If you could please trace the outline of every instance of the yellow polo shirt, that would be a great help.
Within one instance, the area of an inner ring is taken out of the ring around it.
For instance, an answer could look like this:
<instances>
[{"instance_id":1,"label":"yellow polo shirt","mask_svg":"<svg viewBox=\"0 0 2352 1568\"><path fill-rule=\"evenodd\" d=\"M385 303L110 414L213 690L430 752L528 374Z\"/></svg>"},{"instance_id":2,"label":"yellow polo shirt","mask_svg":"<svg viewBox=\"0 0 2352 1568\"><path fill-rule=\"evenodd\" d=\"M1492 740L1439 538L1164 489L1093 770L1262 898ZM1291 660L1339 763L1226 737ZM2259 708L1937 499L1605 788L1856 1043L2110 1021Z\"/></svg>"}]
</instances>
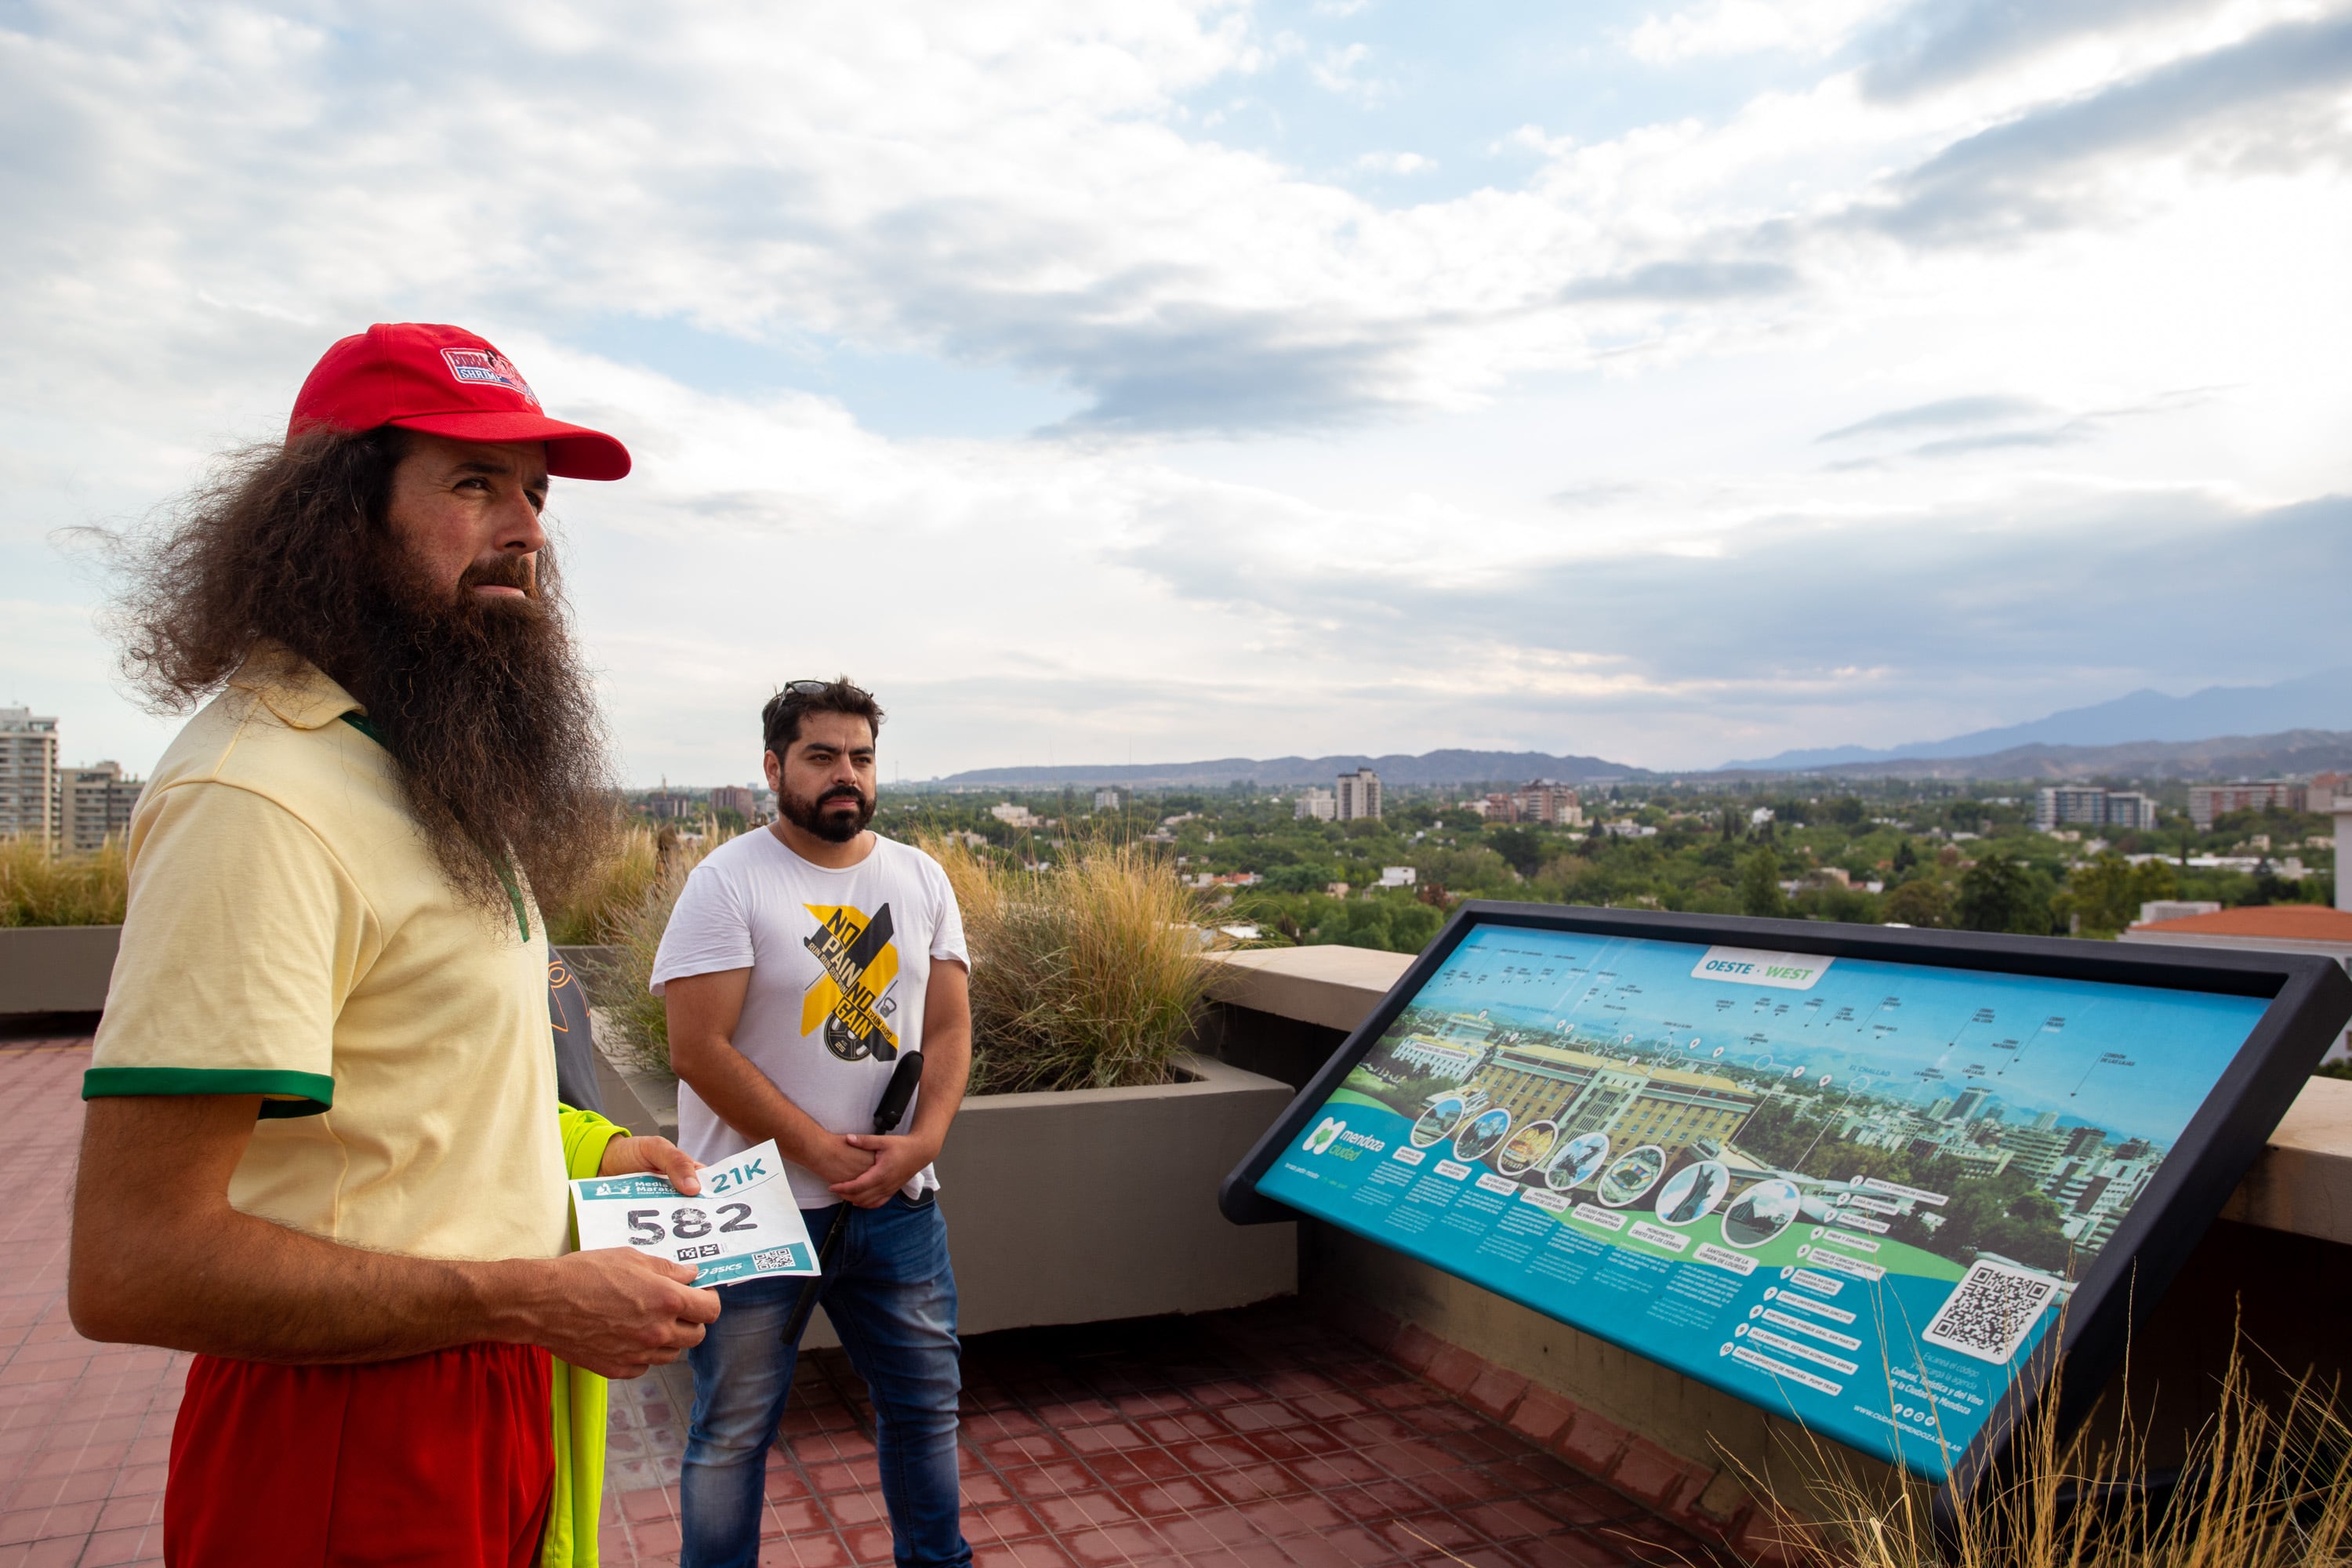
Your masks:
<instances>
[{"instance_id":1,"label":"yellow polo shirt","mask_svg":"<svg viewBox=\"0 0 2352 1568\"><path fill-rule=\"evenodd\" d=\"M228 1199L236 1209L348 1244L409 1255L476 1259L554 1256L567 1250L567 1195L547 996L547 953L537 911L519 889L509 912L459 903L415 825L391 756L353 721L361 705L319 669L278 648L265 648L184 727L158 765L131 824L128 915L83 1096L263 1094L262 1120L232 1179Z\"/></svg>"}]
</instances>

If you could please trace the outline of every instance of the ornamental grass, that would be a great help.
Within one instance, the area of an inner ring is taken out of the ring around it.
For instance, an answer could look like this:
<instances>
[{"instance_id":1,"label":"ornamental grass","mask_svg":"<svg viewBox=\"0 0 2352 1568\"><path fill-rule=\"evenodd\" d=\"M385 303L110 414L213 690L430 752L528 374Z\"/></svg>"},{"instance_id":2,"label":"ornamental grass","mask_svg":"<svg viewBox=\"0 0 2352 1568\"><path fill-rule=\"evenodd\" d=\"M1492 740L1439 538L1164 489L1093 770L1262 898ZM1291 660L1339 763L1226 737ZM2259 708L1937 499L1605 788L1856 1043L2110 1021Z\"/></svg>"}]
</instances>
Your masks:
<instances>
[{"instance_id":1,"label":"ornamental grass","mask_svg":"<svg viewBox=\"0 0 2352 1568\"><path fill-rule=\"evenodd\" d=\"M650 992L649 984L660 941L688 877L703 858L734 834L706 822L698 837L688 837L666 828L656 835L633 827L627 853L635 853L635 839L645 838L648 860L632 902L619 901L635 870L604 879L616 900L598 927L614 954L613 962L587 977L606 1023L616 1029L623 1052L641 1070L671 1073L666 1009L662 999Z\"/></svg>"},{"instance_id":2,"label":"ornamental grass","mask_svg":"<svg viewBox=\"0 0 2352 1568\"><path fill-rule=\"evenodd\" d=\"M545 910L549 942L558 945L602 945L616 942L628 921L644 902L660 868L656 834L641 824L624 827L614 849L561 906Z\"/></svg>"},{"instance_id":3,"label":"ornamental grass","mask_svg":"<svg viewBox=\"0 0 2352 1568\"><path fill-rule=\"evenodd\" d=\"M1171 868L1135 843L1079 839L1055 848L1056 863L1031 869L936 833L917 840L945 869L958 899L972 963L973 1064L970 1091L972 1095L1154 1085L1179 1080L1173 1059L1188 1046L1204 1000L1209 966L1200 962L1202 928L1195 895L1181 886Z\"/></svg>"},{"instance_id":4,"label":"ornamental grass","mask_svg":"<svg viewBox=\"0 0 2352 1568\"><path fill-rule=\"evenodd\" d=\"M124 845L121 837L110 837L97 852L55 855L43 838L11 835L0 839L0 928L116 925L123 921L127 900L127 875Z\"/></svg>"},{"instance_id":5,"label":"ornamental grass","mask_svg":"<svg viewBox=\"0 0 2352 1568\"><path fill-rule=\"evenodd\" d=\"M2018 1433L2019 1464L1988 1480L1940 1532L1933 1524L1925 1486L1873 1482L1818 1448L1808 1465L1814 1522L1780 1531L1780 1551L1801 1568L2344 1568L2352 1563L2352 1432L2330 1386L2307 1374L2270 1400L2256 1395L2242 1352L2232 1352L2213 1415L2191 1435L2179 1467L2154 1467L2146 1433L2128 1417L2061 1437L2050 1397ZM2151 1489L2136 1482L2152 1472L2178 1483Z\"/></svg>"}]
</instances>

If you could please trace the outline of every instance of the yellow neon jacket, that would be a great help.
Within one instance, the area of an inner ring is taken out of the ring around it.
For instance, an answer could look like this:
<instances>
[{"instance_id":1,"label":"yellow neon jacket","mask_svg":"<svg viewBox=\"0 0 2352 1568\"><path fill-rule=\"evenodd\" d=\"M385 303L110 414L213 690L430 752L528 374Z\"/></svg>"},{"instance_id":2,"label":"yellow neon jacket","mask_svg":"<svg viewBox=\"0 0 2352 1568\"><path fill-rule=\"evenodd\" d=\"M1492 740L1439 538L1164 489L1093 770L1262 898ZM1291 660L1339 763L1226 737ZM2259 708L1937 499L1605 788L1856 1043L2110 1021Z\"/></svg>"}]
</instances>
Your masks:
<instances>
[{"instance_id":1,"label":"yellow neon jacket","mask_svg":"<svg viewBox=\"0 0 2352 1568\"><path fill-rule=\"evenodd\" d=\"M608 1394L606 1379L556 1359L552 1364L553 1491L542 1542L541 1568L597 1568L599 1525L605 1455ZM568 1179L582 1179L597 1174L608 1143L629 1131L593 1112L558 1106ZM577 1246L576 1224L571 1240Z\"/></svg>"}]
</instances>

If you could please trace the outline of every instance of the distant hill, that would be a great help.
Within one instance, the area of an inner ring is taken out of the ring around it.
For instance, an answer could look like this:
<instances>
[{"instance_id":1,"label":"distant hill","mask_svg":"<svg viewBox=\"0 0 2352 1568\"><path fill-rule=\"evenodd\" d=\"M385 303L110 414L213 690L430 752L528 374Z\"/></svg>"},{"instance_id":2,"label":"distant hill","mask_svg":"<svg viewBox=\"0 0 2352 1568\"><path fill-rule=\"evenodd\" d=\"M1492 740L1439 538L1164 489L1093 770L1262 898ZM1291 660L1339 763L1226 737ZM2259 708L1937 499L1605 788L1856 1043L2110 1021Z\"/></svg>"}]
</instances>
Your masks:
<instances>
[{"instance_id":1,"label":"distant hill","mask_svg":"<svg viewBox=\"0 0 2352 1568\"><path fill-rule=\"evenodd\" d=\"M921 789L993 788L1031 790L1119 784L1150 789L1221 787L1248 781L1272 789L1329 784L1338 774L1369 765L1392 786L1457 785L1549 778L1576 784L1710 778L1727 783L1801 774L1819 778L2056 782L2103 776L2148 780L2253 777L2352 770L2352 731L2294 729L2275 733L2102 745L2024 744L1969 756L1887 755L1827 764L1750 766L1668 774L1591 757L1454 749L1418 755L1229 758L1191 763L1018 767L969 771L910 786Z\"/></svg>"},{"instance_id":2,"label":"distant hill","mask_svg":"<svg viewBox=\"0 0 2352 1568\"><path fill-rule=\"evenodd\" d=\"M1899 756L1821 766L1731 769L1714 776L1761 778L1795 772L1825 778L2063 781L2104 776L2147 780L2257 777L2352 769L2352 731L2298 729L2266 735L2218 737L2182 742L2143 741L2104 746L2029 744L1969 757Z\"/></svg>"},{"instance_id":3,"label":"distant hill","mask_svg":"<svg viewBox=\"0 0 2352 1568\"><path fill-rule=\"evenodd\" d=\"M1669 774L1591 756L1455 749L1411 755L1232 758L1186 763L1006 767L962 772L914 787L1035 789L1116 784L1150 788L1215 788L1250 781L1273 789L1329 784L1338 774L1369 765L1392 786L1429 786L1556 779L1571 784L1711 776L1728 780L1793 773L1847 778L2064 780L2105 775L2143 779L2223 778L2352 769L2352 666L2303 676L2266 686L2209 688L2179 698L2147 689L2027 722L1895 748L1849 746L1785 752L1769 758Z\"/></svg>"},{"instance_id":4,"label":"distant hill","mask_svg":"<svg viewBox=\"0 0 2352 1568\"><path fill-rule=\"evenodd\" d=\"M2179 698L2145 689L2105 702L2060 711L2029 722L1885 749L1855 746L1790 751L1761 760L1727 763L1723 771L1749 772L1807 771L1882 760L1967 759L1978 762L2037 746L2065 748L2114 746L2138 742L2192 742L2217 744L2210 737L2273 739L2289 732L2352 731L2352 668L2336 668L2263 686L2208 688Z\"/></svg>"},{"instance_id":5,"label":"distant hill","mask_svg":"<svg viewBox=\"0 0 2352 1568\"><path fill-rule=\"evenodd\" d=\"M1546 778L1578 784L1653 777L1646 771L1590 756L1556 756L1537 752L1448 749L1418 755L1344 755L1265 759L1227 758L1191 763L1012 767L973 770L927 782L926 788L991 787L1026 789L1118 784L1150 788L1218 787L1248 781L1270 787L1328 786L1339 774L1370 766L1387 785L1423 786Z\"/></svg>"}]
</instances>

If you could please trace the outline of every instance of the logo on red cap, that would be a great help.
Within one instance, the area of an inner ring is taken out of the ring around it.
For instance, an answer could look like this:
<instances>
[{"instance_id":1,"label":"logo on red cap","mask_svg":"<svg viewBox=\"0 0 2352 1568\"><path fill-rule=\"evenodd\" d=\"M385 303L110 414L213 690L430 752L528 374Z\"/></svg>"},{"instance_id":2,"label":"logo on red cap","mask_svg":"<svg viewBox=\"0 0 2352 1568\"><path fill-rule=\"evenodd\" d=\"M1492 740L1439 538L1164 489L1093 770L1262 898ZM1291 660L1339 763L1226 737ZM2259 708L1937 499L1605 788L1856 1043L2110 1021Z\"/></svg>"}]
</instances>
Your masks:
<instances>
[{"instance_id":1,"label":"logo on red cap","mask_svg":"<svg viewBox=\"0 0 2352 1568\"><path fill-rule=\"evenodd\" d=\"M440 353L454 377L461 383L496 384L519 393L534 409L542 405L519 371L503 354L492 350L444 347Z\"/></svg>"}]
</instances>

